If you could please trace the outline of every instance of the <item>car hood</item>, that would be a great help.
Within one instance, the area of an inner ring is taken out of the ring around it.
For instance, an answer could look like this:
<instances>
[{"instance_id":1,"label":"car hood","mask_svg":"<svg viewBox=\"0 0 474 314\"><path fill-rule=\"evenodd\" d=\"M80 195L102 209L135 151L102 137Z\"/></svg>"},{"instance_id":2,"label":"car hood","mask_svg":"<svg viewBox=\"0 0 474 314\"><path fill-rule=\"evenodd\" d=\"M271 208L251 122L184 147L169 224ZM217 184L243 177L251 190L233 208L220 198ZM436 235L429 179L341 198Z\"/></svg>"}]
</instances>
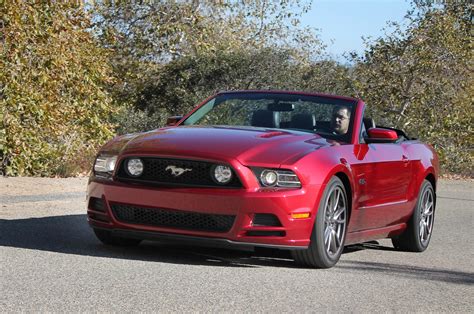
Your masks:
<instances>
[{"instance_id":1,"label":"car hood","mask_svg":"<svg viewBox=\"0 0 474 314\"><path fill-rule=\"evenodd\" d=\"M186 156L214 160L225 159L235 159L245 165L272 164L291 164L312 151L322 147L334 145L335 141L325 139L316 134L285 130L248 127L194 126L179 126L159 129L149 132L118 137L104 146L103 151L125 154L144 155L152 154L170 156Z\"/></svg>"}]
</instances>

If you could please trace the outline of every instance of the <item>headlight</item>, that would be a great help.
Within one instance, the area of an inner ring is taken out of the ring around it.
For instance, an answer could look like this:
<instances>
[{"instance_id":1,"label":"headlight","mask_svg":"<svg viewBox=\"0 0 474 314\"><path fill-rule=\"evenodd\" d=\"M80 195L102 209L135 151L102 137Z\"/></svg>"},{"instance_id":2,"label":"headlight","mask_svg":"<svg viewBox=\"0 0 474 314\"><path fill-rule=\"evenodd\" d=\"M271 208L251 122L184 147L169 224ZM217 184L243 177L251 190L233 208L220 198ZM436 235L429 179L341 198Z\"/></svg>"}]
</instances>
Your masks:
<instances>
[{"instance_id":1,"label":"headlight","mask_svg":"<svg viewBox=\"0 0 474 314\"><path fill-rule=\"evenodd\" d=\"M292 171L288 170L270 169L254 168L253 170L255 174L259 180L260 184L265 187L282 187L297 188L301 187L301 183L299 179L296 174Z\"/></svg>"},{"instance_id":2,"label":"headlight","mask_svg":"<svg viewBox=\"0 0 474 314\"><path fill-rule=\"evenodd\" d=\"M136 177L140 176L143 172L144 168L144 165L142 160L138 158L131 158L133 159L129 159L126 163L126 169L129 175Z\"/></svg>"},{"instance_id":3,"label":"headlight","mask_svg":"<svg viewBox=\"0 0 474 314\"><path fill-rule=\"evenodd\" d=\"M112 174L115 168L115 165L117 160L117 156L111 156L99 155L96 159L94 166L94 171L97 173L108 174Z\"/></svg>"},{"instance_id":4,"label":"headlight","mask_svg":"<svg viewBox=\"0 0 474 314\"><path fill-rule=\"evenodd\" d=\"M232 178L232 171L230 167L222 165L217 165L211 168L211 175L214 180L219 184L226 184L230 182Z\"/></svg>"}]
</instances>

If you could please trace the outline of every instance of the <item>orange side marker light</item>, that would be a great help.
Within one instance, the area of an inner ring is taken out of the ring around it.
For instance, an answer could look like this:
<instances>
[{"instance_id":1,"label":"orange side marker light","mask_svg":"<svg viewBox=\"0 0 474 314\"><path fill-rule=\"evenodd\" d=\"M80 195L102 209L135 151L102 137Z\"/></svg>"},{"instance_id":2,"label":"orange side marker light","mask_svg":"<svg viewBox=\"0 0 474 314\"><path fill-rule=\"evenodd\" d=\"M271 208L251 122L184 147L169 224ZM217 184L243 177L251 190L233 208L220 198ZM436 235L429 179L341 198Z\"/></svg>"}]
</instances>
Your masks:
<instances>
[{"instance_id":1,"label":"orange side marker light","mask_svg":"<svg viewBox=\"0 0 474 314\"><path fill-rule=\"evenodd\" d=\"M308 218L310 217L310 213L309 212L307 213L292 213L291 216L293 219L303 219Z\"/></svg>"}]
</instances>

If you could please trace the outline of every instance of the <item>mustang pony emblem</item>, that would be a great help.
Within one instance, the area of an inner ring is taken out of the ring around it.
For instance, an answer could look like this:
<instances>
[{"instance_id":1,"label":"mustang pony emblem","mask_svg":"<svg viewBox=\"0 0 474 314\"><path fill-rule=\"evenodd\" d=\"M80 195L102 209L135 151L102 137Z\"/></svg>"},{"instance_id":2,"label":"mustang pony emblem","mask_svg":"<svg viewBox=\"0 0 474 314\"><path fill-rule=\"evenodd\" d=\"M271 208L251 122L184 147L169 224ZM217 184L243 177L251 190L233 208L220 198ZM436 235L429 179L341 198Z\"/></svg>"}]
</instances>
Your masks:
<instances>
[{"instance_id":1,"label":"mustang pony emblem","mask_svg":"<svg viewBox=\"0 0 474 314\"><path fill-rule=\"evenodd\" d=\"M192 169L184 168L180 168L173 165L170 165L166 167L165 171L171 170L171 175L177 177L181 175L186 172L191 171L192 171Z\"/></svg>"}]
</instances>

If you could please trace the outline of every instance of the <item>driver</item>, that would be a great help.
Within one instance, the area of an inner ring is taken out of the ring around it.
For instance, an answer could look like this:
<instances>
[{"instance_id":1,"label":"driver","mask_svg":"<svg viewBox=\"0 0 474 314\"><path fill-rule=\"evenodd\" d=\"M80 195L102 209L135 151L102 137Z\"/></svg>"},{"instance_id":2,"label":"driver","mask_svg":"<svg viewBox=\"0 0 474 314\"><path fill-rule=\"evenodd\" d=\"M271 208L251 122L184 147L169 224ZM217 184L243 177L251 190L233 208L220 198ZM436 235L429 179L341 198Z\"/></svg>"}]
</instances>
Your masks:
<instances>
[{"instance_id":1,"label":"driver","mask_svg":"<svg viewBox=\"0 0 474 314\"><path fill-rule=\"evenodd\" d=\"M343 135L347 133L349 127L350 117L351 112L350 111L348 107L344 106L339 106L334 109L331 119L331 123L330 125L333 132L338 135Z\"/></svg>"}]
</instances>

